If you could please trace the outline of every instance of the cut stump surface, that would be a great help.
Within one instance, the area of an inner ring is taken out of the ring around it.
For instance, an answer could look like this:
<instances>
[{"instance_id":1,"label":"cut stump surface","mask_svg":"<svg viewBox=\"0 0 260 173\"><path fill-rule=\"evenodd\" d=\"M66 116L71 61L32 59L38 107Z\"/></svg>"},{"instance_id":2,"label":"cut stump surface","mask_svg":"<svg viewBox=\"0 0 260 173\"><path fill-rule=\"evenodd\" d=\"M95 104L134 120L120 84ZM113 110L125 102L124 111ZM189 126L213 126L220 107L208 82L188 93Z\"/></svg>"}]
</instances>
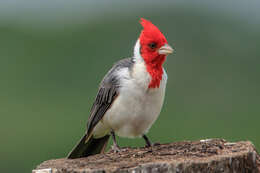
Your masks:
<instances>
[{"instance_id":1,"label":"cut stump surface","mask_svg":"<svg viewBox=\"0 0 260 173\"><path fill-rule=\"evenodd\" d=\"M248 141L245 141L233 143L228 142L222 139L210 139L206 140L177 142L168 144L163 144L149 148L124 148L124 150L118 153L114 153L110 152L78 159L64 159L66 158L45 161L36 168L32 173L67 173L74 172L72 173L113 172L172 172L176 173L181 172L208 172L226 172L224 173L233 172L244 172L242 173L251 172L260 172L260 158L252 143Z\"/></svg>"}]
</instances>

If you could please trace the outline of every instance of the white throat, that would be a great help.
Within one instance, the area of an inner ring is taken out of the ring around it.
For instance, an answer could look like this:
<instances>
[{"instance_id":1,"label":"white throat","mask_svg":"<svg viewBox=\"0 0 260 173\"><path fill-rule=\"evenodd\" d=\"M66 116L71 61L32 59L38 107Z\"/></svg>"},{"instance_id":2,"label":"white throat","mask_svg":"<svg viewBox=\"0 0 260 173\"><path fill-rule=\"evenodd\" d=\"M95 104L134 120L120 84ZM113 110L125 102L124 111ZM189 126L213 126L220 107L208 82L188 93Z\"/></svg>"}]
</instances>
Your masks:
<instances>
[{"instance_id":1,"label":"white throat","mask_svg":"<svg viewBox=\"0 0 260 173\"><path fill-rule=\"evenodd\" d=\"M134 49L134 57L133 57L136 62L144 62L144 61L140 53L141 44L140 46L140 42L139 38L136 42Z\"/></svg>"},{"instance_id":2,"label":"white throat","mask_svg":"<svg viewBox=\"0 0 260 173\"><path fill-rule=\"evenodd\" d=\"M133 59L135 62L132 71L131 76L132 74L132 79L134 80L137 85L137 86L142 88L142 90L147 90L148 88L148 86L151 80L151 76L150 75L147 71L146 67L145 62L140 53L141 45L140 46L140 42L139 38L136 42L134 49L134 54ZM139 89L140 91L140 88Z\"/></svg>"}]
</instances>

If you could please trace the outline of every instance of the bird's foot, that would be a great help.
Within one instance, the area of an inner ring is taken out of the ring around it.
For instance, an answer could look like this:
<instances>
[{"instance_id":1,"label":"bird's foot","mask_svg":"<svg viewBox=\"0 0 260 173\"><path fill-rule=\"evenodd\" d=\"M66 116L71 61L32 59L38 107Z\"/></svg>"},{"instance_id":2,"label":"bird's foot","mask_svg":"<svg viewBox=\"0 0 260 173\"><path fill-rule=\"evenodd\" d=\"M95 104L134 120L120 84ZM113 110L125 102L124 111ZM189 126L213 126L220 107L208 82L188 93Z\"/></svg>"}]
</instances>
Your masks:
<instances>
[{"instance_id":1,"label":"bird's foot","mask_svg":"<svg viewBox=\"0 0 260 173\"><path fill-rule=\"evenodd\" d=\"M157 142L150 144L146 144L145 147L147 148L161 145L159 142Z\"/></svg>"},{"instance_id":2,"label":"bird's foot","mask_svg":"<svg viewBox=\"0 0 260 173\"><path fill-rule=\"evenodd\" d=\"M156 142L151 145L153 146L158 146L162 144L158 142L157 142Z\"/></svg>"},{"instance_id":3,"label":"bird's foot","mask_svg":"<svg viewBox=\"0 0 260 173\"><path fill-rule=\"evenodd\" d=\"M117 145L112 145L111 147L111 151L115 153L118 153L126 150L127 149L121 148Z\"/></svg>"}]
</instances>

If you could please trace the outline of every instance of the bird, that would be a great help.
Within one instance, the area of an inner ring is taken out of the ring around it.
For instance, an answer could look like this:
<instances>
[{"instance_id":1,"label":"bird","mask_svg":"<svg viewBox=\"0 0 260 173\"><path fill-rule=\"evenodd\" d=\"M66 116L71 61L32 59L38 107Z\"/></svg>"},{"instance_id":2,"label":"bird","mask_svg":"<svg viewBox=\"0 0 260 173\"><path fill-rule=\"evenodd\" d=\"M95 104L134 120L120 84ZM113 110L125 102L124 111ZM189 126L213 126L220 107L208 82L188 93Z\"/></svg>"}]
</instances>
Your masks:
<instances>
[{"instance_id":1,"label":"bird","mask_svg":"<svg viewBox=\"0 0 260 173\"><path fill-rule=\"evenodd\" d=\"M112 150L117 152L121 149L118 144L116 139L116 135L120 137L133 138L142 137L145 141L146 147L150 147L153 145L146 134L159 116L164 101L167 79L167 74L163 66L167 56L168 55L174 52L174 50L168 43L165 37L156 25L147 19L141 18L140 23L143 28L135 44L132 57L122 59L114 64L104 77L99 86L98 92L90 111L86 131L84 135L68 155L67 158L70 159L85 157L105 152L106 147L111 135L113 141Z\"/></svg>"}]
</instances>

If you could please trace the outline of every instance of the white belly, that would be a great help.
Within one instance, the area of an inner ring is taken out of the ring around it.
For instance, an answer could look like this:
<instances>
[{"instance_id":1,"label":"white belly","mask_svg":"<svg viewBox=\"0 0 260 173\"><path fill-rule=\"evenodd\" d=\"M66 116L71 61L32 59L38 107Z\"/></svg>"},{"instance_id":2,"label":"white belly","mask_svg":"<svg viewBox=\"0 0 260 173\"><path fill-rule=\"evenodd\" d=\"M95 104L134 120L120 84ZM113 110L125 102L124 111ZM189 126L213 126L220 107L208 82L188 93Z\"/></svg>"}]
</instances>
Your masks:
<instances>
[{"instance_id":1,"label":"white belly","mask_svg":"<svg viewBox=\"0 0 260 173\"><path fill-rule=\"evenodd\" d=\"M148 131L159 115L163 104L167 79L167 75L165 70L159 88L153 88L147 89L150 81L150 75L146 71L143 64L140 63L134 66L136 68L132 74L129 74L126 70L120 71L120 75L125 77L121 84L122 85L120 89L119 94L111 106L111 107L105 114L103 118L97 125L94 129L93 134L96 138L103 136L108 133L112 130L119 136L126 137L139 137L148 132Z\"/></svg>"},{"instance_id":2,"label":"white belly","mask_svg":"<svg viewBox=\"0 0 260 173\"><path fill-rule=\"evenodd\" d=\"M114 102L109 110L107 111L102 120L97 126L95 131L94 136L98 137L99 136L103 136L113 129L118 136L127 137L139 137L148 132L148 131L157 118L160 113L163 104L165 91L166 81L166 75L161 82L160 88L143 90L138 87L139 86L133 85L128 85L128 87L123 87L120 91L119 95Z\"/></svg>"},{"instance_id":3,"label":"white belly","mask_svg":"<svg viewBox=\"0 0 260 173\"><path fill-rule=\"evenodd\" d=\"M145 92L137 92L139 93L129 91L123 93L119 95L112 107L106 114L104 121L104 123L114 130L117 135L124 137L134 137L141 136L146 133L147 133L150 128L157 118L160 113L163 104L165 88L161 88L157 89L150 89Z\"/></svg>"}]
</instances>

